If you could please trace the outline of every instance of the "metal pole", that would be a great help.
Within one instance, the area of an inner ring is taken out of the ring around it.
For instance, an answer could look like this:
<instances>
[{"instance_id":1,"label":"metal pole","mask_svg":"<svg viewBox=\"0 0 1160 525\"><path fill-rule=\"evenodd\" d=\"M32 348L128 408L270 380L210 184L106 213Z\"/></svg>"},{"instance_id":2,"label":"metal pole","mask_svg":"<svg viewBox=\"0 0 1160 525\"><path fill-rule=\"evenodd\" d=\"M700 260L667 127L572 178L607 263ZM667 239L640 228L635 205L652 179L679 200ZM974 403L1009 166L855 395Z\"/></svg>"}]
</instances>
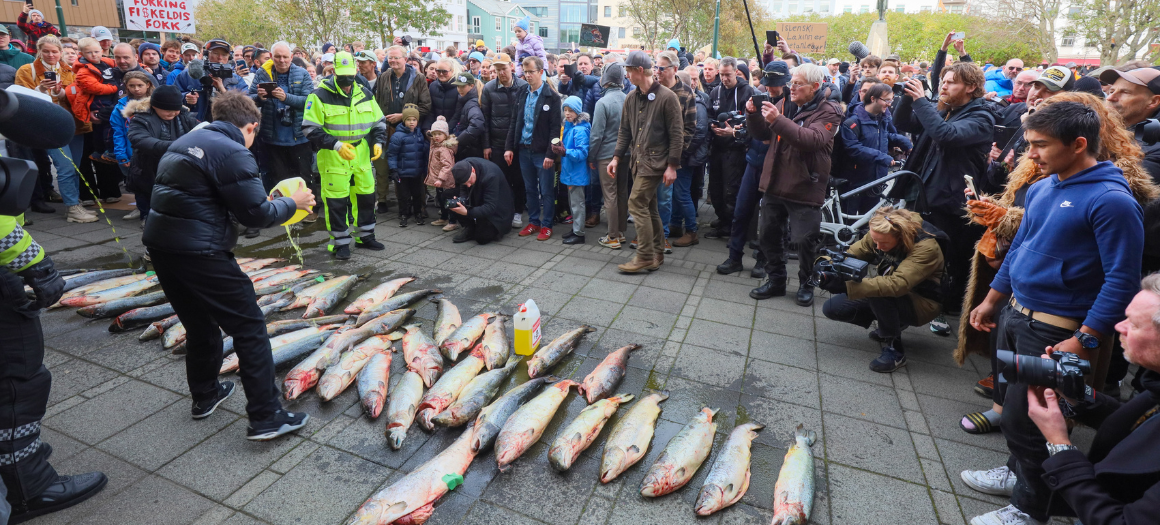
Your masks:
<instances>
[{"instance_id":1,"label":"metal pole","mask_svg":"<svg viewBox=\"0 0 1160 525\"><path fill-rule=\"evenodd\" d=\"M68 32L67 27L64 16L63 10L60 4L60 0L55 0L55 5L56 11L58 18L58 28L62 36L68 36Z\"/></svg>"},{"instance_id":2,"label":"metal pole","mask_svg":"<svg viewBox=\"0 0 1160 525\"><path fill-rule=\"evenodd\" d=\"M717 0L716 7L713 30L713 37L711 53L711 58L716 58L718 53L719 25L720 10L721 0Z\"/></svg>"},{"instance_id":3,"label":"metal pole","mask_svg":"<svg viewBox=\"0 0 1160 525\"><path fill-rule=\"evenodd\" d=\"M760 46L758 44L753 27L750 12L748 7L747 0L742 0L745 10L748 23L750 28L757 59L760 64L764 67L763 56Z\"/></svg>"}]
</instances>

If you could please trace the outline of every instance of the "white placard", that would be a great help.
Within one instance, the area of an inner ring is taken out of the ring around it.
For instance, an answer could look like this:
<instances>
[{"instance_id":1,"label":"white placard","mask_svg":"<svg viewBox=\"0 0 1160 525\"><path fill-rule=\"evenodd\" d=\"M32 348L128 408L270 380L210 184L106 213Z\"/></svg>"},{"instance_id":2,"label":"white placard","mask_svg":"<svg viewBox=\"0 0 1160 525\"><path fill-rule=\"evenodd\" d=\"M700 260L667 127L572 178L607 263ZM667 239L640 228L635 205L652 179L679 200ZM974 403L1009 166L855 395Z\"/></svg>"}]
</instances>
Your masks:
<instances>
[{"instance_id":1,"label":"white placard","mask_svg":"<svg viewBox=\"0 0 1160 525\"><path fill-rule=\"evenodd\" d=\"M179 33L192 33L196 31L193 11L194 5L186 0L124 0L122 6L127 29L149 31Z\"/></svg>"}]
</instances>

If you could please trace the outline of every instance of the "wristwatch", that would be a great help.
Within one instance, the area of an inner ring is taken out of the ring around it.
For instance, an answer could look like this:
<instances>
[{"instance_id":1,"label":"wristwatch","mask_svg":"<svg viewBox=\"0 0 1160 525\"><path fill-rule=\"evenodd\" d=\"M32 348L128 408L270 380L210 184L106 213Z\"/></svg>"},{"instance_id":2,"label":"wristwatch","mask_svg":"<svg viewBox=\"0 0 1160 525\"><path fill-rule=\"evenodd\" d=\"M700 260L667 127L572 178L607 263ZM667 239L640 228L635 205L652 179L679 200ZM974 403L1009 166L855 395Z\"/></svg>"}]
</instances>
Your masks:
<instances>
[{"instance_id":1,"label":"wristwatch","mask_svg":"<svg viewBox=\"0 0 1160 525\"><path fill-rule=\"evenodd\" d=\"M1099 347L1100 343L1099 339L1094 336L1094 335L1083 332L1078 328L1072 335L1077 338L1083 348L1088 349L1094 349Z\"/></svg>"},{"instance_id":2,"label":"wristwatch","mask_svg":"<svg viewBox=\"0 0 1160 525\"><path fill-rule=\"evenodd\" d=\"M1068 444L1057 444L1047 443L1047 447L1049 454L1049 456L1053 456L1058 453L1063 451L1070 450L1077 450L1076 446Z\"/></svg>"}]
</instances>

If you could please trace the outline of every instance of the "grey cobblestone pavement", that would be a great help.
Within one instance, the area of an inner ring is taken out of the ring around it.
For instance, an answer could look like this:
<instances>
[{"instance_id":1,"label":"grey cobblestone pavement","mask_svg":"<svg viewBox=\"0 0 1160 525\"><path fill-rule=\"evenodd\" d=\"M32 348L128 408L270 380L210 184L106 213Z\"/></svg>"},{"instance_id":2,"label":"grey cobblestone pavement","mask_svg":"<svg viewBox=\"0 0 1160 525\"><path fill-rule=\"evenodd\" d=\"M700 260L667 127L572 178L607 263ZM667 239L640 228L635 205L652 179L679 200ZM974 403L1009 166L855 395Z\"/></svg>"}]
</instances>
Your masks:
<instances>
[{"instance_id":1,"label":"grey cobblestone pavement","mask_svg":"<svg viewBox=\"0 0 1160 525\"><path fill-rule=\"evenodd\" d=\"M822 292L814 308L800 308L786 297L757 302L747 296L757 279L718 275L714 268L727 254L722 240L703 240L699 246L676 250L659 271L645 275L621 275L615 267L633 252L599 247L590 231L590 244L576 247L509 235L495 245L452 244L451 235L429 225L398 228L392 212L375 230L386 251L356 250L352 260L334 263L321 247L327 239L318 224L305 229L299 238L308 267L343 273L371 273L367 287L388 276L415 275L419 279L403 290L440 287L465 317L491 309L511 314L518 303L533 297L543 312L545 342L582 322L598 328L554 372L579 381L609 352L630 342L645 345L632 355L621 391L669 390L648 457L610 484L598 482L600 454L606 431L567 474L549 468L546 450L560 427L584 408L583 398L571 393L539 442L505 474L498 473L493 453L478 456L459 488L440 500L430 524L762 524L771 522L774 484L797 423L818 432L813 524L963 524L973 516L1007 504L1005 500L971 491L958 478L962 468L990 468L1005 463L1005 445L1000 435L970 436L957 427L962 414L990 407L971 387L990 367L975 357L960 369L952 362L953 339L934 336L925 326L906 331L909 365L894 374L876 374L867 367L878 351L863 329L826 320L821 314ZM429 434L414 426L402 450L391 451L384 436L385 416L373 422L362 415L354 386L331 402L321 403L312 391L287 407L311 414L310 424L297 434L268 443L245 441L244 395L235 395L210 419L192 421L182 358L165 352L158 341L138 342L137 333L109 334L106 321L88 322L68 308L43 314L47 364L55 379L42 437L54 447L53 465L64 474L100 469L110 476L108 488L87 503L32 523L324 524L344 522L366 498L446 447L460 432L454 429ZM692 506L718 449L686 487L669 496L648 500L639 495L639 482L662 448L703 405L719 409L717 449L735 425L749 420L766 424L753 446L752 483L743 501L709 518L696 518ZM119 220L125 211L109 211L121 242L117 243L108 223L70 224L59 205L55 215L32 214L29 229L62 268L111 267L141 257L140 226ZM237 256L290 256L285 232L273 228L238 247ZM434 305L424 305L416 314L428 330L435 315ZM402 358L392 363L391 385L401 376ZM511 383L527 380L523 367ZM1079 430L1081 443L1091 433Z\"/></svg>"}]
</instances>

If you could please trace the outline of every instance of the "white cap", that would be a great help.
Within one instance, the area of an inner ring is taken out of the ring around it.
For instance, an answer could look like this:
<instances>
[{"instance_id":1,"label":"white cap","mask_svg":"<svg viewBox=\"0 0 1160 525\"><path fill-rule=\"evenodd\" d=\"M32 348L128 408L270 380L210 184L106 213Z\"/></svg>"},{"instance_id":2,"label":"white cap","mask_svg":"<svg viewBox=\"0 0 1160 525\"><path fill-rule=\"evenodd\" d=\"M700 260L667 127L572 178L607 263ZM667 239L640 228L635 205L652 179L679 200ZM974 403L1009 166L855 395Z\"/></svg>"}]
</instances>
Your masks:
<instances>
[{"instance_id":1,"label":"white cap","mask_svg":"<svg viewBox=\"0 0 1160 525\"><path fill-rule=\"evenodd\" d=\"M335 59L335 54L333 53L326 53L321 56L321 61L323 62L334 63Z\"/></svg>"},{"instance_id":2,"label":"white cap","mask_svg":"<svg viewBox=\"0 0 1160 525\"><path fill-rule=\"evenodd\" d=\"M195 51L201 53L196 44L190 43L184 43L180 49L180 53L183 54L188 51Z\"/></svg>"},{"instance_id":3,"label":"white cap","mask_svg":"<svg viewBox=\"0 0 1160 525\"><path fill-rule=\"evenodd\" d=\"M91 37L99 41L110 40L115 40L111 32L107 27L103 26L94 26L91 31Z\"/></svg>"}]
</instances>

